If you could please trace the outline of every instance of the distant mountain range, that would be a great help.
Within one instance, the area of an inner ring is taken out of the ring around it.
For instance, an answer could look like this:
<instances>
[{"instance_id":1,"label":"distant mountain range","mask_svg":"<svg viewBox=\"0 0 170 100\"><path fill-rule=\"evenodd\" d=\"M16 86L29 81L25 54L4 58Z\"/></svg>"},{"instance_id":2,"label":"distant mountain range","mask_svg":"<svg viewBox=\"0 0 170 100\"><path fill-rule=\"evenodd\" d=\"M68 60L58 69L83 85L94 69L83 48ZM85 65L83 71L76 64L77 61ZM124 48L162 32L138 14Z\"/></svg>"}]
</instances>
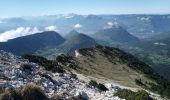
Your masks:
<instances>
[{"instance_id":1,"label":"distant mountain range","mask_svg":"<svg viewBox=\"0 0 170 100\"><path fill-rule=\"evenodd\" d=\"M117 24L125 29L131 34L139 38L147 38L153 36L157 34L162 33L169 31L170 31L170 15L166 14L168 15L137 15L133 14L123 15L111 15L113 14L107 15L83 15L73 14L70 14L66 15L60 15L42 16L32 17L12 18L8 18L0 19L1 22L4 22L2 23L0 23L0 28L1 26L0 32L2 33L9 30L15 29L18 27L36 27L41 30L43 31L45 27L52 26L56 26L58 31L63 34L67 34L70 31L74 29L78 30L80 32L88 34L95 33L102 29L104 29L106 27L117 25Z\"/></svg>"},{"instance_id":2,"label":"distant mountain range","mask_svg":"<svg viewBox=\"0 0 170 100\"><path fill-rule=\"evenodd\" d=\"M124 28L131 34L139 38L147 38L153 36L157 34L166 32L170 31L170 15L167 14L167 15L141 15L130 14L126 15L111 15L113 14L107 15L83 15L73 14L70 14L66 15L58 15L44 16L32 17L12 18L8 18L0 19L1 22L4 22L2 23L0 23L0 28L1 26L0 32L4 32L10 30L10 29L14 29L18 27L35 27L35 26L39 29L43 31L45 27L52 26L50 25L57 26L58 31L63 34L67 34L70 31L74 29L78 30L80 32L89 34L94 33L106 27L113 26L117 24ZM78 27L75 26L79 25L78 26Z\"/></svg>"}]
</instances>

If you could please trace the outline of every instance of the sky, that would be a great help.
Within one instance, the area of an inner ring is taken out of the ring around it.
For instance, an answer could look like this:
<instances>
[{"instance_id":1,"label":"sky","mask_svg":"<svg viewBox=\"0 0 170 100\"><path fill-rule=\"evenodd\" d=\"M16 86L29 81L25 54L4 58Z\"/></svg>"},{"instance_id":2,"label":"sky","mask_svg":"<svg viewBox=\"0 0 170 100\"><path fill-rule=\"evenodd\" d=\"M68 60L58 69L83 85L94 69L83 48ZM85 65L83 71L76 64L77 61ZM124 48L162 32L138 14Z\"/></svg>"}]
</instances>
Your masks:
<instances>
[{"instance_id":1,"label":"sky","mask_svg":"<svg viewBox=\"0 0 170 100\"><path fill-rule=\"evenodd\" d=\"M0 17L9 17L28 16L37 16L46 15L65 14L72 13L81 14L85 14L83 15L90 14L169 14L170 12L170 0L0 0Z\"/></svg>"}]
</instances>

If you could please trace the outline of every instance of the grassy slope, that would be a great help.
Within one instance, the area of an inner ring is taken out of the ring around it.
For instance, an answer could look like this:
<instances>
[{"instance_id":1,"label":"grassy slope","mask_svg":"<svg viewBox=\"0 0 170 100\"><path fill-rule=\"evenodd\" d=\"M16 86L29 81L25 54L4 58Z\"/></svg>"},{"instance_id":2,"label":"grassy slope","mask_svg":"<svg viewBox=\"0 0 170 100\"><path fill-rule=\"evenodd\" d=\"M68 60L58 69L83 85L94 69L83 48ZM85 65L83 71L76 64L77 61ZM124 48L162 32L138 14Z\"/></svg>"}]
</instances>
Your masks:
<instances>
[{"instance_id":1,"label":"grassy slope","mask_svg":"<svg viewBox=\"0 0 170 100\"><path fill-rule=\"evenodd\" d=\"M88 56L83 56L75 58L75 59L78 63L77 62L78 66L81 66L80 72L86 75L88 75L99 78L103 77L105 79L109 79L113 80L118 83L124 85L132 87L138 87L135 82L135 78L136 79L148 80L146 81L150 80L144 76L144 74L128 67L127 63L123 63L118 57L115 56L105 57L109 55L108 54L104 54L100 49L93 49L93 50L86 52ZM114 53L113 51L112 53Z\"/></svg>"},{"instance_id":2,"label":"grassy slope","mask_svg":"<svg viewBox=\"0 0 170 100\"><path fill-rule=\"evenodd\" d=\"M161 76L157 73L149 66L135 57L118 49L114 48L98 46L99 47L84 49L79 50L80 54L82 54L83 55L75 58L74 59L76 60L79 67L78 72L98 78L110 79L115 81L120 84L127 86L136 87L140 86L141 87L159 94L164 97L164 96L170 98L170 94L169 96L170 90L170 82Z\"/></svg>"}]
</instances>

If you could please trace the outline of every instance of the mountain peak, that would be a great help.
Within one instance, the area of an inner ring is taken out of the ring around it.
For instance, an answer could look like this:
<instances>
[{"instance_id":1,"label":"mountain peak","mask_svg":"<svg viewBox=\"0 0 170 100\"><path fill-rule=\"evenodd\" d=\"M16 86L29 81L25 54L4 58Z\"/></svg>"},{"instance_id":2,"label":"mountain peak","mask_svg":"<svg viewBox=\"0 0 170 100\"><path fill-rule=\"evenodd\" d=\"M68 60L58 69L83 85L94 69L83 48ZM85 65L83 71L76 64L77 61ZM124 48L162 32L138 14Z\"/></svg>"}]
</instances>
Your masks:
<instances>
[{"instance_id":1,"label":"mountain peak","mask_svg":"<svg viewBox=\"0 0 170 100\"><path fill-rule=\"evenodd\" d=\"M89 42L87 41L96 41L94 39L84 34L80 33L73 36L73 37L68 40L74 40L85 41Z\"/></svg>"},{"instance_id":2,"label":"mountain peak","mask_svg":"<svg viewBox=\"0 0 170 100\"><path fill-rule=\"evenodd\" d=\"M68 33L65 37L67 39L74 37L76 35L81 34L74 29Z\"/></svg>"},{"instance_id":3,"label":"mountain peak","mask_svg":"<svg viewBox=\"0 0 170 100\"><path fill-rule=\"evenodd\" d=\"M78 34L80 33L76 30L75 29L71 30L68 34L70 34L74 33Z\"/></svg>"},{"instance_id":4,"label":"mountain peak","mask_svg":"<svg viewBox=\"0 0 170 100\"><path fill-rule=\"evenodd\" d=\"M94 34L94 38L105 41L110 41L114 42L112 41L120 43L130 42L134 42L138 41L138 38L137 38L129 33L128 31L121 27L111 27L113 28L104 29L99 31Z\"/></svg>"}]
</instances>

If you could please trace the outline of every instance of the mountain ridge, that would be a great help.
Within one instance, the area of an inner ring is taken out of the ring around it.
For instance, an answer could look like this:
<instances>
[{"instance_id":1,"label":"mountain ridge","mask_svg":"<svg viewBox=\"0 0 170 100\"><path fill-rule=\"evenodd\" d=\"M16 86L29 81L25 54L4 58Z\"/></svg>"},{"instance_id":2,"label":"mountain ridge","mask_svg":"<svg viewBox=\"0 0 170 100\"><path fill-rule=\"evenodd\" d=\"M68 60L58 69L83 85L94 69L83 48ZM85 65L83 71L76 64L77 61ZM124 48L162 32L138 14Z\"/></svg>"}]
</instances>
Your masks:
<instances>
[{"instance_id":1,"label":"mountain ridge","mask_svg":"<svg viewBox=\"0 0 170 100\"><path fill-rule=\"evenodd\" d=\"M0 45L0 49L10 52L11 52L18 55L26 54L30 54L33 53L39 49L45 48L47 47L56 46L64 42L66 40L63 38L57 33L53 31L45 31L47 32L38 33L26 36L20 37L13 39L9 40L6 42L1 42Z\"/></svg>"}]
</instances>

